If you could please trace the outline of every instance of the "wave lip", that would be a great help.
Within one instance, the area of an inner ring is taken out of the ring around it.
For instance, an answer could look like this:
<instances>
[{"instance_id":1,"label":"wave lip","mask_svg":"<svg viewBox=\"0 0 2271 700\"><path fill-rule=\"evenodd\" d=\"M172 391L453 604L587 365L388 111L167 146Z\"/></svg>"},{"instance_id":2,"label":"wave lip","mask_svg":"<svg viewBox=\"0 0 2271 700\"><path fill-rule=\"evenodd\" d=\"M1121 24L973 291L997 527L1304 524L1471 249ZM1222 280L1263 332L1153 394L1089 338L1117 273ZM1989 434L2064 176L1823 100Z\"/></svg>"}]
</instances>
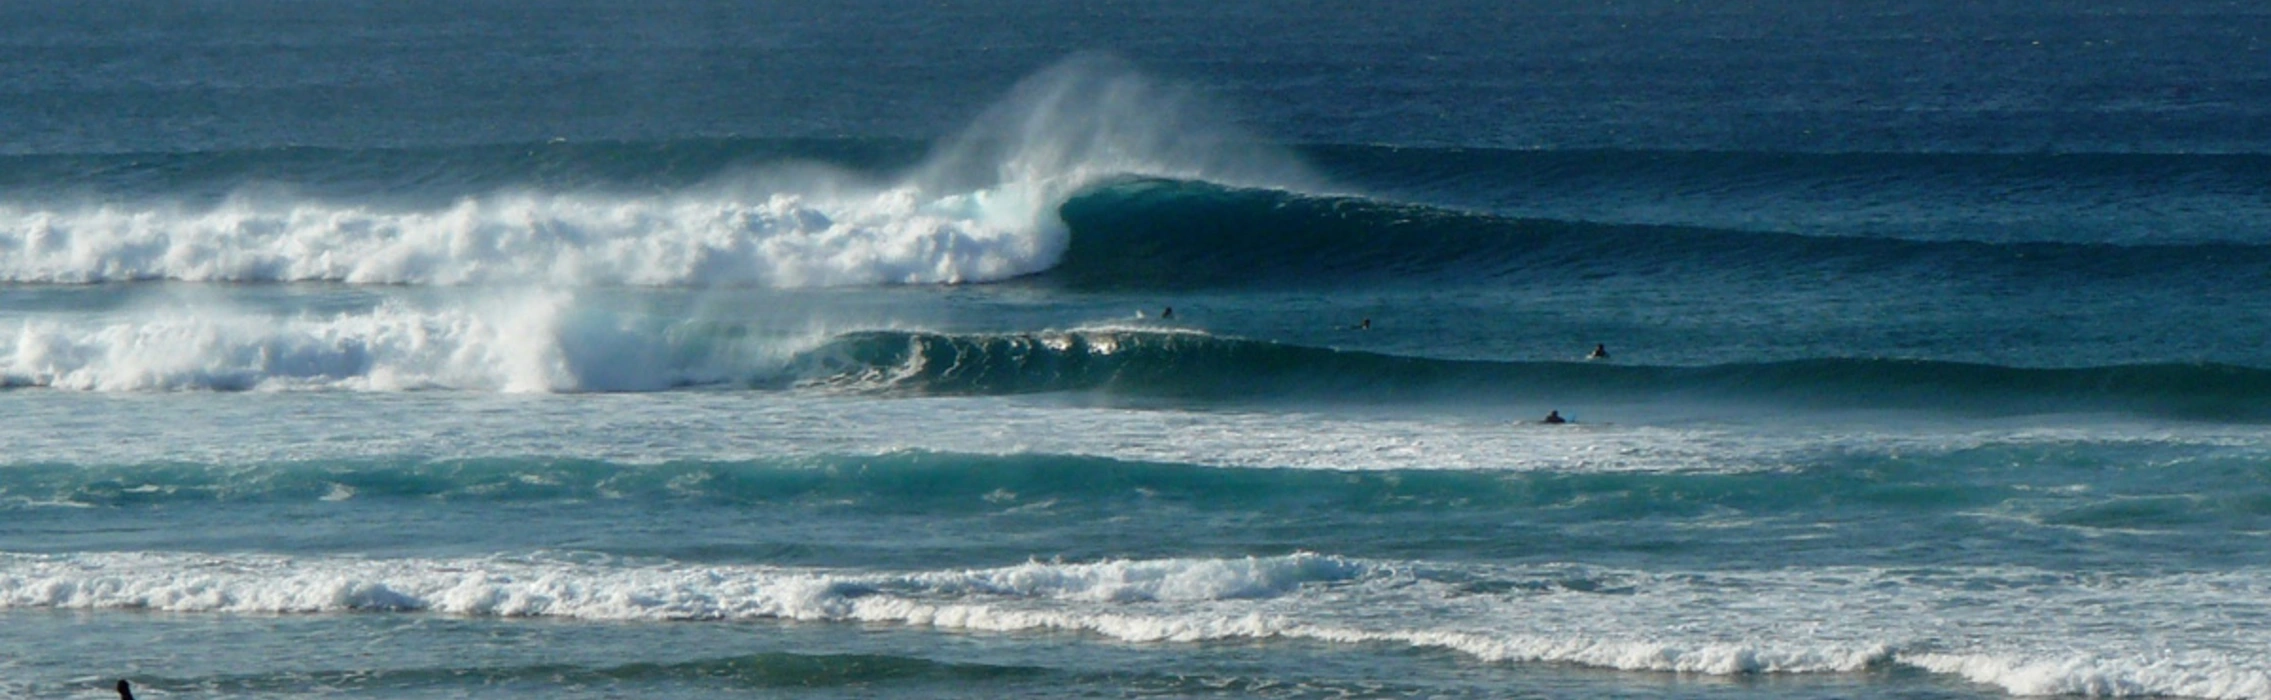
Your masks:
<instances>
[{"instance_id":1,"label":"wave lip","mask_svg":"<svg viewBox=\"0 0 2271 700\"><path fill-rule=\"evenodd\" d=\"M1670 273L1712 280L1793 268L1859 280L1916 275L2040 286L2083 280L2125 287L2229 290L2261 287L2271 247L2229 237L2184 243L1996 241L1805 235L1779 230L1626 221L1515 217L1336 193L1294 158L1194 116L1133 117L1152 104L1177 105L1173 91L1137 77L1045 74L959 138L940 144L926 162L894 174L854 173L823 165L772 163L657 193L517 186L457 194L438 204L251 187L203 204L157 197L118 203L0 202L0 283L83 284L164 280L241 283L326 282L377 285L510 285L794 288L999 282L1028 277L1077 288L1186 288L1314 285L1365 282L1492 284L1512 279L1567 282Z\"/></svg>"},{"instance_id":2,"label":"wave lip","mask_svg":"<svg viewBox=\"0 0 2271 700\"><path fill-rule=\"evenodd\" d=\"M657 194L533 187L498 187L462 193L446 205L390 203L374 192L312 197L291 187L241 188L208 205L192 201L211 197L149 198L126 204L0 203L0 283L73 284L159 280L248 283L313 282L408 285L577 285L810 287L991 282L1032 274L1056 265L1069 239L1058 206L1098 181L1127 176L1198 178L1239 184L1280 186L1308 179L1303 167L1282 150L1244 135L1188 89L1146 77L1121 61L1085 55L1029 78L957 136L940 142L923 162L891 175L855 173L824 165L775 162ZM277 153L287 165L309 152Z\"/></svg>"}]
</instances>

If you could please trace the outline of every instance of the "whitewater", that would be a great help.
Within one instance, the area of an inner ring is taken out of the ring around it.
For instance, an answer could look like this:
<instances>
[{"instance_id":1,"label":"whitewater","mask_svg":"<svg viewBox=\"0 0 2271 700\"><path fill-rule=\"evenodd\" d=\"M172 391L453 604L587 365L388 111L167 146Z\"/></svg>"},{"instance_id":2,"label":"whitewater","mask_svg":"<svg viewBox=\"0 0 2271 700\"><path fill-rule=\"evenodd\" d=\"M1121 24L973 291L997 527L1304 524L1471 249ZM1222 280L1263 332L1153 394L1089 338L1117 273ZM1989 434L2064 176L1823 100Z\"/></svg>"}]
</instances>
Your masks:
<instances>
[{"instance_id":1,"label":"whitewater","mask_svg":"<svg viewBox=\"0 0 2271 700\"><path fill-rule=\"evenodd\" d=\"M2062 8L1998 3L1828 10L1428 2L1280 9L1172 1L1139 6L859 3L847 6L361 6L0 8L0 289L0 696L99 697L124 678L147 697L681 697L704 694L816 697L2271 697L2271 217L2262 12L2207 2Z\"/></svg>"},{"instance_id":2,"label":"whitewater","mask_svg":"<svg viewBox=\"0 0 2271 700\"><path fill-rule=\"evenodd\" d=\"M329 282L394 285L717 286L787 287L991 282L1039 272L1055 265L1067 245L1067 230L1054 211L1066 199L1105 178L1154 177L1205 178L1219 183L1287 186L1310 179L1296 162L1217 120L1181 88L1157 83L1104 56L1089 56L1031 77L965 132L944 140L929 159L884 182L820 164L778 164L725 174L674 193L633 195L603 191L497 191L466 195L439 207L416 208L308 197L279 184L242 185L216 202L0 206L0 250L9 253L0 280L17 283L80 284L161 280L240 283Z\"/></svg>"}]
</instances>

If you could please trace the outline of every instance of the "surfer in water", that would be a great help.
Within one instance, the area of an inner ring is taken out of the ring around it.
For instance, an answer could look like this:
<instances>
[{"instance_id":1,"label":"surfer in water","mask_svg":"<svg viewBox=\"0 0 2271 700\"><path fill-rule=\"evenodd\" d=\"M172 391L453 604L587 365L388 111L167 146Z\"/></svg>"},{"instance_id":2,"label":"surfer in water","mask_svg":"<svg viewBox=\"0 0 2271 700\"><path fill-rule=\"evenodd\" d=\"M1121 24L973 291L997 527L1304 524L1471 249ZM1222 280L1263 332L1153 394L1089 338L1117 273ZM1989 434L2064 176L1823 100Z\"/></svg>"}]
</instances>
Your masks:
<instances>
[{"instance_id":1,"label":"surfer in water","mask_svg":"<svg viewBox=\"0 0 2271 700\"><path fill-rule=\"evenodd\" d=\"M1356 330L1369 330L1371 327L1371 321L1369 318L1365 318L1357 325L1352 328Z\"/></svg>"},{"instance_id":2,"label":"surfer in water","mask_svg":"<svg viewBox=\"0 0 2271 700\"><path fill-rule=\"evenodd\" d=\"M1546 424L1563 424L1569 422L1559 414L1557 410L1549 410L1548 415L1540 422Z\"/></svg>"},{"instance_id":3,"label":"surfer in water","mask_svg":"<svg viewBox=\"0 0 2271 700\"><path fill-rule=\"evenodd\" d=\"M1162 312L1160 314L1159 318L1163 320L1170 320L1174 318L1174 312L1171 306L1163 308Z\"/></svg>"},{"instance_id":4,"label":"surfer in water","mask_svg":"<svg viewBox=\"0 0 2271 700\"><path fill-rule=\"evenodd\" d=\"M1609 358L1609 355L1605 349L1605 344L1597 344L1595 348L1586 356L1586 360L1604 360Z\"/></svg>"}]
</instances>

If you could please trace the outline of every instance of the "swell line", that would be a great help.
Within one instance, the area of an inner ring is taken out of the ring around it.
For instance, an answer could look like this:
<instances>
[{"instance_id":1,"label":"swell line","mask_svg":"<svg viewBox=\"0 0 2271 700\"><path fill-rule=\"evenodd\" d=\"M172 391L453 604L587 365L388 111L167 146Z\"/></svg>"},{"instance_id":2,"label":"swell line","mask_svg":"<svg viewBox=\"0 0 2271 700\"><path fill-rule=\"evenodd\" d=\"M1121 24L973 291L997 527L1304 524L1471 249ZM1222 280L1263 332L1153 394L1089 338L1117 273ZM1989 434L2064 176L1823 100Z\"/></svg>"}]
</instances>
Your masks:
<instances>
[{"instance_id":1,"label":"swell line","mask_svg":"<svg viewBox=\"0 0 2271 700\"><path fill-rule=\"evenodd\" d=\"M1765 401L1797 405L1992 411L2130 410L2209 418L2262 418L2271 407L2271 371L2230 365L2173 363L2069 368L2030 368L1929 360L1838 358L1699 366L1653 366L1580 362L1448 360L1294 345L1184 331L1104 330L966 335L883 330L846 334L794 358L786 375L802 382L911 394L980 395L1083 391L1222 400L1263 397L1316 397L1374 401L1458 397L1576 397L1615 401Z\"/></svg>"},{"instance_id":2,"label":"swell line","mask_svg":"<svg viewBox=\"0 0 2271 700\"><path fill-rule=\"evenodd\" d=\"M2221 288L2270 282L2271 245L2223 241L2168 244L2131 244L2028 241L2001 242L1794 234L1774 231L1513 217L1351 196L1228 187L1204 182L1134 179L1092 189L1068 201L1059 211L1073 233L1063 261L1041 279L1077 287L1144 288L1291 286L1369 282L1466 283L1554 283L1620 276L1676 276L1687 281L1800 274L1876 279L1916 276L1930 279L2003 280L2029 285L2070 282Z\"/></svg>"}]
</instances>

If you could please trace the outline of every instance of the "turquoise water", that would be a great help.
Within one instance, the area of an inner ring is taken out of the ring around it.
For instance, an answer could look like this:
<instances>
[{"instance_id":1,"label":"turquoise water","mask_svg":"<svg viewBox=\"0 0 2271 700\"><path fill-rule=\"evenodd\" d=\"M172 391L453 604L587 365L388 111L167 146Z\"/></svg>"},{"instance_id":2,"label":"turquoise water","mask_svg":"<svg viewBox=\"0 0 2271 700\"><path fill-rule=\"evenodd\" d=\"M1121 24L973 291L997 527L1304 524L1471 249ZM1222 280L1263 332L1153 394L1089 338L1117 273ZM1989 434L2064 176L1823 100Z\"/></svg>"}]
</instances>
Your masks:
<instances>
[{"instance_id":1,"label":"turquoise water","mask_svg":"<svg viewBox=\"0 0 2271 700\"><path fill-rule=\"evenodd\" d=\"M247 4L1 10L0 233L0 695L99 696L121 677L156 697L681 697L698 693L814 697L1732 697L2271 696L2271 438L2271 264L2261 12L2211 3L2074 8L1924 4L1880 11L1528 4L1028 6L862 6Z\"/></svg>"}]
</instances>

